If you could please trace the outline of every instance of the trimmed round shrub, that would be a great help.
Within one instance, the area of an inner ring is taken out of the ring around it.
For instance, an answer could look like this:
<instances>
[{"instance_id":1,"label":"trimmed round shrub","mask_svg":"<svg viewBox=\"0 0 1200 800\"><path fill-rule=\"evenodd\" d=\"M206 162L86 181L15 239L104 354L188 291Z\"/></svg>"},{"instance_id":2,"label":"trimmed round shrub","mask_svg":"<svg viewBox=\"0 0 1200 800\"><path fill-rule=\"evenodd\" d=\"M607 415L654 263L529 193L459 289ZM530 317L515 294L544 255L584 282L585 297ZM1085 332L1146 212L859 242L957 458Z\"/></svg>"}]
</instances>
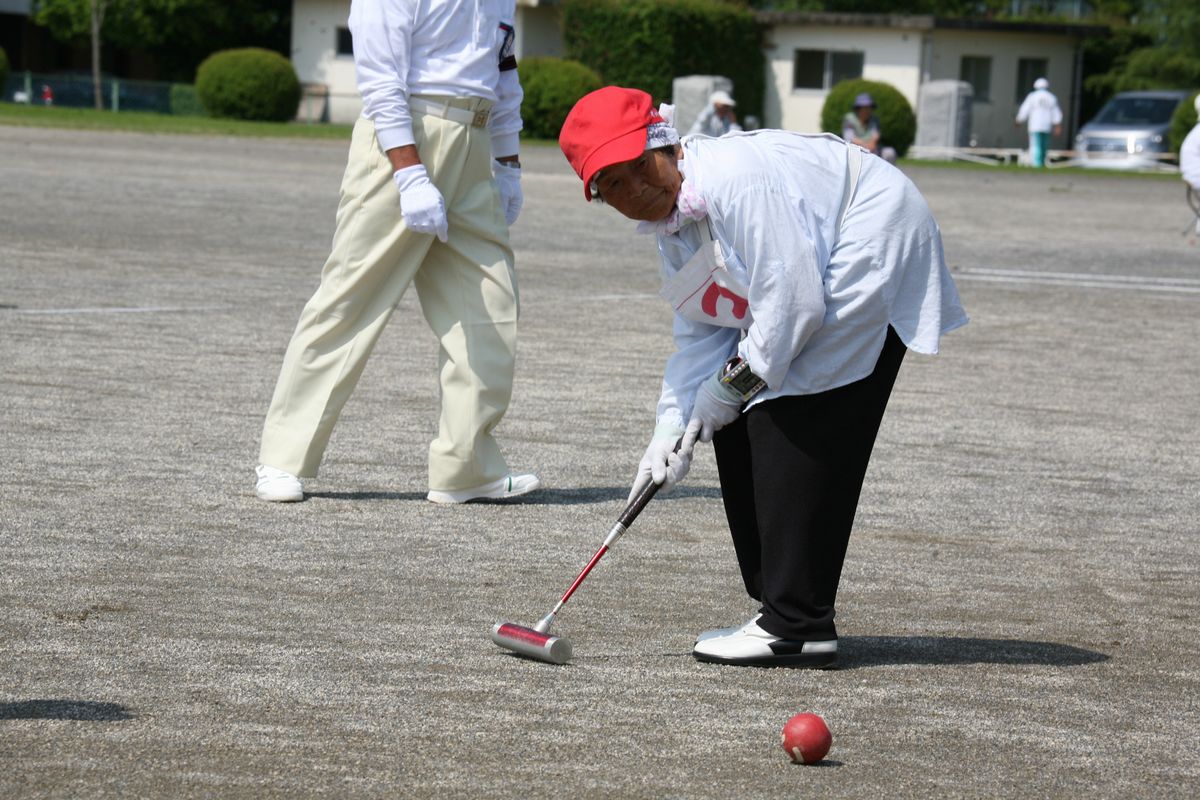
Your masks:
<instances>
[{"instance_id":1,"label":"trimmed round shrub","mask_svg":"<svg viewBox=\"0 0 1200 800\"><path fill-rule=\"evenodd\" d=\"M1184 139L1197 123L1198 117L1195 105L1195 100L1198 93L1193 93L1177 107L1172 116L1169 131L1169 145L1172 152L1178 153Z\"/></svg>"},{"instance_id":2,"label":"trimmed round shrub","mask_svg":"<svg viewBox=\"0 0 1200 800\"><path fill-rule=\"evenodd\" d=\"M5 87L10 71L10 64L6 53L4 49L0 47L0 99L3 99Z\"/></svg>"},{"instance_id":3,"label":"trimmed round shrub","mask_svg":"<svg viewBox=\"0 0 1200 800\"><path fill-rule=\"evenodd\" d=\"M205 59L198 68L195 86L198 99L211 117L283 122L295 118L301 95L301 86L291 62L274 51L258 48L244 48L216 52Z\"/></svg>"},{"instance_id":4,"label":"trimmed round shrub","mask_svg":"<svg viewBox=\"0 0 1200 800\"><path fill-rule=\"evenodd\" d=\"M833 87L826 98L821 115L822 130L835 133L840 136L842 132L842 122L846 114L853 110L854 97L863 92L870 93L877 105L875 112L881 131L881 144L895 148L899 157L903 157L915 140L916 120L912 107L904 96L890 84L862 79L853 79L840 82Z\"/></svg>"},{"instance_id":5,"label":"trimmed round shrub","mask_svg":"<svg viewBox=\"0 0 1200 800\"><path fill-rule=\"evenodd\" d=\"M524 94L521 110L524 126L523 133L526 137L556 140L567 115L576 102L586 94L602 87L601 79L594 71L576 61L552 57L531 57L521 61L518 66L519 77Z\"/></svg>"}]
</instances>

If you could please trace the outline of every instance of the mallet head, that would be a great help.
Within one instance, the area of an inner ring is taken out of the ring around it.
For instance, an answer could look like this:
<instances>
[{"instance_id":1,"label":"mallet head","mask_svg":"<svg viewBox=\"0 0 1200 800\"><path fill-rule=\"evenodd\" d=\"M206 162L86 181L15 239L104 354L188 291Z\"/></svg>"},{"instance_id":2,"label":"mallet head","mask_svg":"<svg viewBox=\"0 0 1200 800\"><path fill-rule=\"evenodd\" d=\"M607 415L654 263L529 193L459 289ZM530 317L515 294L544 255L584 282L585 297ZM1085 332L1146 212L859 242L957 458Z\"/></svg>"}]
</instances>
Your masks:
<instances>
[{"instance_id":1,"label":"mallet head","mask_svg":"<svg viewBox=\"0 0 1200 800\"><path fill-rule=\"evenodd\" d=\"M501 621L492 628L491 638L495 644L527 657L555 664L567 664L572 656L572 648L569 640L527 627Z\"/></svg>"}]
</instances>

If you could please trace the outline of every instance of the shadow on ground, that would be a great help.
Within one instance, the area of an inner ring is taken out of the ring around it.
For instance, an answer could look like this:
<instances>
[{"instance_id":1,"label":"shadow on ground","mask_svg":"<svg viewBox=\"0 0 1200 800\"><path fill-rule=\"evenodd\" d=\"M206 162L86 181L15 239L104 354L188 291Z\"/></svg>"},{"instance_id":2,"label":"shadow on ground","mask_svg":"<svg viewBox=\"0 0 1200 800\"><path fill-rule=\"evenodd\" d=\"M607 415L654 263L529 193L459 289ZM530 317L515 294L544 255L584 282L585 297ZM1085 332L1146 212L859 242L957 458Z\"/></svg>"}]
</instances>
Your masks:
<instances>
[{"instance_id":1,"label":"shadow on ground","mask_svg":"<svg viewBox=\"0 0 1200 800\"><path fill-rule=\"evenodd\" d=\"M32 700L0 703L0 720L39 719L111 722L129 720L135 717L121 704L101 702L54 699L36 699Z\"/></svg>"},{"instance_id":2,"label":"shadow on ground","mask_svg":"<svg viewBox=\"0 0 1200 800\"><path fill-rule=\"evenodd\" d=\"M475 501L493 504L560 505L598 504L624 500L628 497L629 487L592 487L573 489L544 488L523 496L509 500ZM359 491L333 492L306 492L306 498L345 501L427 501L424 492ZM720 500L721 490L715 487L683 487L675 487L671 492L655 499L654 503L698 497Z\"/></svg>"},{"instance_id":3,"label":"shadow on ground","mask_svg":"<svg viewBox=\"0 0 1200 800\"><path fill-rule=\"evenodd\" d=\"M1059 643L1018 640L919 636L911 637L864 636L839 636L839 665L843 670L873 666L915 664L976 664L980 663L1076 666L1107 661L1111 657L1105 654Z\"/></svg>"}]
</instances>

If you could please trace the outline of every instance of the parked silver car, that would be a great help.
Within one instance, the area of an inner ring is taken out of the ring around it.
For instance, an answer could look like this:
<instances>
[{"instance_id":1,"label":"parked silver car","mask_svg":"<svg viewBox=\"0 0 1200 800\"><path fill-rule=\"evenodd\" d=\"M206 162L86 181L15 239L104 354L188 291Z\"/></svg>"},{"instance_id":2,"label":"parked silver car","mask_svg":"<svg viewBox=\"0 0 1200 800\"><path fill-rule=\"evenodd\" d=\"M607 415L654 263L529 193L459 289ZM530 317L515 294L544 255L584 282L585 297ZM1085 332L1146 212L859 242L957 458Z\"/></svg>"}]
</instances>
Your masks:
<instances>
[{"instance_id":1,"label":"parked silver car","mask_svg":"<svg viewBox=\"0 0 1200 800\"><path fill-rule=\"evenodd\" d=\"M1119 169L1146 169L1162 166L1169 151L1168 134L1171 118L1178 105L1187 99L1190 93L1186 90L1125 91L1114 95L1094 118L1081 128L1075 138L1075 148L1078 155L1078 163L1083 166Z\"/></svg>"}]
</instances>

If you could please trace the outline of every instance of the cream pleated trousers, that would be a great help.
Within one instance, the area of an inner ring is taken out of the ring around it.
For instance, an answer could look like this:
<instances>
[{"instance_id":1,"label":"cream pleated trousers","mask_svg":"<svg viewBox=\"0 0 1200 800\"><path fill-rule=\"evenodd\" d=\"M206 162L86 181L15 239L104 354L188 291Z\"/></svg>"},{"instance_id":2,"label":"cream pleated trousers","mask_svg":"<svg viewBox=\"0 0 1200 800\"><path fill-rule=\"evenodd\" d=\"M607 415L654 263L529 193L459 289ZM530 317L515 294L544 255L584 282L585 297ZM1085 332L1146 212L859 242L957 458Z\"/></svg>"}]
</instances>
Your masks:
<instances>
[{"instance_id":1,"label":"cream pleated trousers","mask_svg":"<svg viewBox=\"0 0 1200 800\"><path fill-rule=\"evenodd\" d=\"M332 250L322 272L320 286L303 310L287 350L264 427L259 461L303 477L314 477L340 413L354 389L380 333L410 284L415 284L423 315L440 342L439 371L441 398L439 432L429 449L429 489L447 491L473 488L505 476L509 470L492 433L510 402L515 355L518 300L512 253L491 167L490 138L486 129L422 114L412 115L417 148L431 178L445 198L449 223L448 242L409 230L403 222L391 165L377 142L372 121L362 117L356 123L342 185ZM471 108L486 107L486 101L457 99L453 105Z\"/></svg>"}]
</instances>

